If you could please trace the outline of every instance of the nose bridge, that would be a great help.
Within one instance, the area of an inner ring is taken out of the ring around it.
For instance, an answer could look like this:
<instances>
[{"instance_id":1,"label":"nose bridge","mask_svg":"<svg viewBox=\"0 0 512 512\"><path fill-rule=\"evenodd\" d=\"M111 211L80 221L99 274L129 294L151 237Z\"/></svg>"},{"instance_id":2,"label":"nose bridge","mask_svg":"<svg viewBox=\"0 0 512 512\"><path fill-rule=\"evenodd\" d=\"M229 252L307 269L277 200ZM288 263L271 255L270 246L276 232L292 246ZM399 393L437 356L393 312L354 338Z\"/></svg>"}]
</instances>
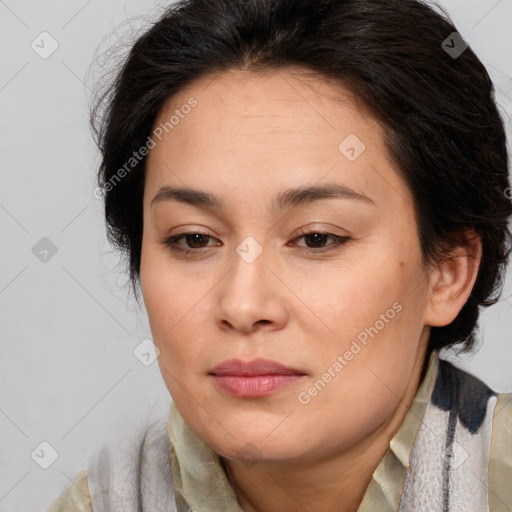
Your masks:
<instances>
[{"instance_id":1,"label":"nose bridge","mask_svg":"<svg viewBox=\"0 0 512 512\"><path fill-rule=\"evenodd\" d=\"M228 276L229 286L234 288L229 290L230 295L238 296L238 300L247 299L253 300L262 299L261 295L264 295L269 272L266 268L267 260L264 247L253 236L247 236L235 249L235 254L232 260L233 267Z\"/></svg>"},{"instance_id":2,"label":"nose bridge","mask_svg":"<svg viewBox=\"0 0 512 512\"><path fill-rule=\"evenodd\" d=\"M217 320L228 323L241 330L249 330L257 322L263 321L280 323L283 319L284 307L277 292L277 284L272 272L267 269L269 249L265 249L255 238L248 236L236 247L232 260L232 267L223 281L217 309Z\"/></svg>"}]
</instances>

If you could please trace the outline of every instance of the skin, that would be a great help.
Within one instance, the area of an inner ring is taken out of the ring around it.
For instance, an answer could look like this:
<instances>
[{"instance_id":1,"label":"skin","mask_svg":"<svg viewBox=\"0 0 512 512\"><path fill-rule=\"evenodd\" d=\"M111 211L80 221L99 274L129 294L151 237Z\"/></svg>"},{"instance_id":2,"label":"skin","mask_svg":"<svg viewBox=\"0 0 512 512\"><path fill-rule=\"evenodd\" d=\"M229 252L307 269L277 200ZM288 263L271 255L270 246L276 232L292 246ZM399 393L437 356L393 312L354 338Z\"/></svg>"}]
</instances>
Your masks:
<instances>
[{"instance_id":1,"label":"skin","mask_svg":"<svg viewBox=\"0 0 512 512\"><path fill-rule=\"evenodd\" d=\"M447 325L456 317L473 288L481 256L481 239L468 231L468 244L453 254L457 257L427 268L422 259L411 194L400 178L384 144L382 128L342 86L305 76L300 69L289 68L262 74L230 70L195 81L163 107L154 125L164 122L193 95L199 104L149 152L143 206L143 237L140 274L143 295L164 381L178 410L193 431L223 457L240 505L247 511L356 511L373 473L402 422L418 388L431 327ZM300 380L263 398L237 398L220 390L208 372L227 358L252 359L258 357L269 358L307 373ZM322 199L281 211L270 210L272 197L287 188L328 183L343 184L370 198L371 202L342 198ZM364 329L374 325L397 302L402 308L355 356L307 405L297 399L330 368ZM226 205L216 211L172 200L151 203L161 186L197 188L219 196ZM199 231L211 237L196 242L181 238L177 247L197 251L186 257L161 243L168 236ZM352 162L338 148L347 135L355 133L367 149ZM263 252L249 264L235 250L249 236L257 241ZM301 234L319 230L350 238L340 246L330 237L321 242ZM256 447L253 463L246 464L247 442ZM310 252L314 247L327 249L322 255Z\"/></svg>"}]
</instances>

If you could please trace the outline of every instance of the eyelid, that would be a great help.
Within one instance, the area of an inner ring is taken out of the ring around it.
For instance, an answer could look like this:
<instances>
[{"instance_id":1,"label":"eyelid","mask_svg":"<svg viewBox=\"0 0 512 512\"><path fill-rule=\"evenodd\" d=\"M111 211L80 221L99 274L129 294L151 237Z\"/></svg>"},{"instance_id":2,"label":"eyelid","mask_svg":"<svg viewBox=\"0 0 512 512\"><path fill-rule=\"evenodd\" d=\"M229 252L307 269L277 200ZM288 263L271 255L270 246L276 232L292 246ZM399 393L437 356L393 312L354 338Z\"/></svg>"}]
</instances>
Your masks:
<instances>
[{"instance_id":1,"label":"eyelid","mask_svg":"<svg viewBox=\"0 0 512 512\"><path fill-rule=\"evenodd\" d=\"M343 234L338 234L332 231L341 228L335 228L334 226L325 228L326 227L308 225L308 226L299 229L296 236L315 233L319 233L330 234L336 236L349 236L348 232L342 228Z\"/></svg>"}]
</instances>

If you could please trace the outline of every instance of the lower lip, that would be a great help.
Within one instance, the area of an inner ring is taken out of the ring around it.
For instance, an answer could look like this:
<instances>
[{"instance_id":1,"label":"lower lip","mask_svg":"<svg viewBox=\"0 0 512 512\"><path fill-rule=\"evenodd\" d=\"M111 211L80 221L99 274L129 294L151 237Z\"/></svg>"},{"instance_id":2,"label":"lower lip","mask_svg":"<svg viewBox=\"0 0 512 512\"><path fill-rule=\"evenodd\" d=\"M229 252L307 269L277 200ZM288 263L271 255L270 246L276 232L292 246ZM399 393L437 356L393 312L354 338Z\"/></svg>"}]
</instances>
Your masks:
<instances>
[{"instance_id":1,"label":"lower lip","mask_svg":"<svg viewBox=\"0 0 512 512\"><path fill-rule=\"evenodd\" d=\"M296 374L290 375L286 375L266 374L268 375L248 376L222 375L214 375L215 381L222 389L235 396L240 397L259 397L268 395L279 389L291 384L305 376Z\"/></svg>"}]
</instances>

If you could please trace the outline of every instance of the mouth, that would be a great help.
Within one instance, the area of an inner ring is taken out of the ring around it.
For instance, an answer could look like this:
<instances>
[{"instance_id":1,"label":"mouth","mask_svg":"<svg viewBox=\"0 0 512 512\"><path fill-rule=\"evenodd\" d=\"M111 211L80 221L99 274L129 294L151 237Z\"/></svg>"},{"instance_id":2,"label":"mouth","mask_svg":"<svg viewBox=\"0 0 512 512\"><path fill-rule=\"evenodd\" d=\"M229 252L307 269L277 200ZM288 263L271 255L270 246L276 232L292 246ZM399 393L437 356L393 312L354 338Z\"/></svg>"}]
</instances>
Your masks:
<instances>
[{"instance_id":1,"label":"mouth","mask_svg":"<svg viewBox=\"0 0 512 512\"><path fill-rule=\"evenodd\" d=\"M236 359L232 359L223 362L210 371L208 375L212 376L219 388L233 396L251 398L266 396L305 377L307 374L302 370L285 366L278 362L266 359L255 359L247 362Z\"/></svg>"}]
</instances>

